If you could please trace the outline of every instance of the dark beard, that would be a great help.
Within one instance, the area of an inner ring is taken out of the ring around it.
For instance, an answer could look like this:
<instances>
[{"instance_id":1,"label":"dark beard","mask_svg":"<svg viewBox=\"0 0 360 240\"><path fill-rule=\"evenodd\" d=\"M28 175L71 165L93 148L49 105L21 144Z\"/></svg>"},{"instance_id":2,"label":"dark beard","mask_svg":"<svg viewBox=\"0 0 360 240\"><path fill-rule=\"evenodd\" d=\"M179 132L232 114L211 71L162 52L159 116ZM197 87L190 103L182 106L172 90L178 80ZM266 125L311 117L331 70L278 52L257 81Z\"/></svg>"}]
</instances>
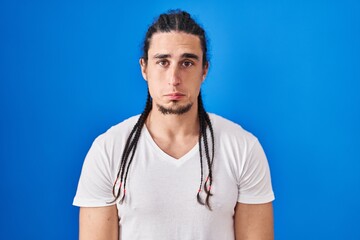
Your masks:
<instances>
[{"instance_id":1,"label":"dark beard","mask_svg":"<svg viewBox=\"0 0 360 240\"><path fill-rule=\"evenodd\" d=\"M167 108L158 104L157 105L158 109L161 113L165 115L169 114L173 114L180 115L185 113L188 112L191 108L193 104L191 103L188 104L184 106L178 106L174 108L170 107L171 108ZM177 104L175 101L175 105Z\"/></svg>"}]
</instances>

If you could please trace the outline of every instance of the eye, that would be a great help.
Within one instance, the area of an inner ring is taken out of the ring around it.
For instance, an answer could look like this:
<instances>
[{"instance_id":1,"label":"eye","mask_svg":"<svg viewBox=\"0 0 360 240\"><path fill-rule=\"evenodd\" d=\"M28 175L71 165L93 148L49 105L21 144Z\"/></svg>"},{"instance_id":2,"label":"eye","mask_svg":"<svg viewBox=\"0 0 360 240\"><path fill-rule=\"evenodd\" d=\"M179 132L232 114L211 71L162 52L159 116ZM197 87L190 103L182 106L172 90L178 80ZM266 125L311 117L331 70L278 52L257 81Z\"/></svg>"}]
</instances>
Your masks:
<instances>
[{"instance_id":1,"label":"eye","mask_svg":"<svg viewBox=\"0 0 360 240\"><path fill-rule=\"evenodd\" d=\"M182 64L183 67L187 68L193 65L193 62L189 61L184 61Z\"/></svg>"},{"instance_id":2,"label":"eye","mask_svg":"<svg viewBox=\"0 0 360 240\"><path fill-rule=\"evenodd\" d=\"M169 64L170 63L166 60L161 60L157 62L157 64L163 67L167 67Z\"/></svg>"}]
</instances>

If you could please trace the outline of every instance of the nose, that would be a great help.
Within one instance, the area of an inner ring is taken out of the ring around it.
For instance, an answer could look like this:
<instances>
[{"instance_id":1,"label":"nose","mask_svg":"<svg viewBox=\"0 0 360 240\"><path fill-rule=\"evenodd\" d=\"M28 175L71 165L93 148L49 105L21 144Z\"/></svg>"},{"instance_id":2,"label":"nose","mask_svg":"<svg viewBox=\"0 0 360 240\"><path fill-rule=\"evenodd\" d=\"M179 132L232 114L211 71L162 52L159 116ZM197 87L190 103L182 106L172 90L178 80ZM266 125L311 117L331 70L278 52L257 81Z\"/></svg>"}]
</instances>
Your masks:
<instances>
[{"instance_id":1,"label":"nose","mask_svg":"<svg viewBox=\"0 0 360 240\"><path fill-rule=\"evenodd\" d=\"M181 80L180 75L180 71L177 66L174 66L174 67L170 69L169 84L170 85L174 86L178 86L180 84Z\"/></svg>"}]
</instances>

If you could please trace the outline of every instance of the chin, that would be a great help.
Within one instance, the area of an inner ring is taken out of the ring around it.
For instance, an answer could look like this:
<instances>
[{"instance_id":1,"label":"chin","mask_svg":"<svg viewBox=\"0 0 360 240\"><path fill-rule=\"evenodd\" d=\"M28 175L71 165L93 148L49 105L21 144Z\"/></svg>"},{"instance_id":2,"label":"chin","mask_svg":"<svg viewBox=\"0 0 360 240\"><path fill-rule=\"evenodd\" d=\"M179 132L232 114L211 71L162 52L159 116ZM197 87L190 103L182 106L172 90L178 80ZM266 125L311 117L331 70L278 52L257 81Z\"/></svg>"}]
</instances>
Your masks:
<instances>
[{"instance_id":1,"label":"chin","mask_svg":"<svg viewBox=\"0 0 360 240\"><path fill-rule=\"evenodd\" d=\"M172 104L168 104L171 106L166 106L158 104L156 104L158 109L162 114L167 115L173 114L176 115L181 115L186 113L189 112L192 107L193 104L192 103L182 104L181 105L176 102L177 103Z\"/></svg>"}]
</instances>

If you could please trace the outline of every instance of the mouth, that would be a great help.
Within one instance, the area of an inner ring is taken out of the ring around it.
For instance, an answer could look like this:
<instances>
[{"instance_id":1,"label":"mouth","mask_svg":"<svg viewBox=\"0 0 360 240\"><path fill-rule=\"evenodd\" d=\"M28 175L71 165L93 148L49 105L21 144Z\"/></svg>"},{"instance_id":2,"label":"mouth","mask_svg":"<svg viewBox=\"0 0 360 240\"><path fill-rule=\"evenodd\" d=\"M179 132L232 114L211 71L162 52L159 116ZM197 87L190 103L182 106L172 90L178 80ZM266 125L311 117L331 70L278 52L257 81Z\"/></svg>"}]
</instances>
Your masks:
<instances>
[{"instance_id":1,"label":"mouth","mask_svg":"<svg viewBox=\"0 0 360 240\"><path fill-rule=\"evenodd\" d=\"M184 97L185 95L185 94L178 92L174 92L176 93L165 94L165 98L166 97L170 100L178 100Z\"/></svg>"}]
</instances>

